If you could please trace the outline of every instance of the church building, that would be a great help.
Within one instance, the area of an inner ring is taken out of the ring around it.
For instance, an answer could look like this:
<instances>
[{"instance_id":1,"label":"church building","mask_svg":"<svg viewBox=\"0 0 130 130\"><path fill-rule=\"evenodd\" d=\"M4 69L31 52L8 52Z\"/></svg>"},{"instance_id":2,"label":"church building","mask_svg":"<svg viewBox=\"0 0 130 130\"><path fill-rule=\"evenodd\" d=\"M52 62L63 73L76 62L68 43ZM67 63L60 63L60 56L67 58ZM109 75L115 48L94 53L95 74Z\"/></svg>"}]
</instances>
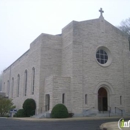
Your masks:
<instances>
[{"instance_id":1,"label":"church building","mask_svg":"<svg viewBox=\"0 0 130 130\"><path fill-rule=\"evenodd\" d=\"M20 57L7 68L3 72L2 91L6 93L9 98L13 99L13 102L17 109L21 109L24 101L28 98L34 99L36 103L36 115L44 113L50 113L53 107L57 104L61 103L65 105L70 113L74 113L74 116L86 116L97 115L104 112L106 114L107 112L112 115L130 115L130 42L127 36L118 29L104 19L103 14L103 10L99 9L100 17L96 19L88 20L79 22L77 21L73 21L63 28L61 34L55 35L45 34L43 33L36 38L30 45L30 48Z\"/></svg>"}]
</instances>

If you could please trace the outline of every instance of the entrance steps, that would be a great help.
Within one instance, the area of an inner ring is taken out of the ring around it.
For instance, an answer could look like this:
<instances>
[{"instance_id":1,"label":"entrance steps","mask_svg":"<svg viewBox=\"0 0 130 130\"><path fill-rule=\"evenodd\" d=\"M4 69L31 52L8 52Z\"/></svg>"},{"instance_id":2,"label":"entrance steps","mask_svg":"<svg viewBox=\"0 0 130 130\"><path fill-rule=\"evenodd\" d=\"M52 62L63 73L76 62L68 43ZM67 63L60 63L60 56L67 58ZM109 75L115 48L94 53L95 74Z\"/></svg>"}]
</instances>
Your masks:
<instances>
[{"instance_id":1,"label":"entrance steps","mask_svg":"<svg viewBox=\"0 0 130 130\"><path fill-rule=\"evenodd\" d=\"M43 112L45 113L41 113L37 115L31 116L34 118L40 119L43 118L49 118L50 117L50 113L48 112Z\"/></svg>"},{"instance_id":2,"label":"entrance steps","mask_svg":"<svg viewBox=\"0 0 130 130\"><path fill-rule=\"evenodd\" d=\"M110 116L111 117L115 117L120 115L113 113L109 113L109 111L107 111L101 112L103 111L99 112L96 114L96 116L101 117L109 117Z\"/></svg>"},{"instance_id":3,"label":"entrance steps","mask_svg":"<svg viewBox=\"0 0 130 130\"><path fill-rule=\"evenodd\" d=\"M103 111L97 112L90 110L91 111L87 111L87 113L83 113L83 116L86 117L121 117L129 115L125 113L123 113L123 116L120 112L118 113L106 111Z\"/></svg>"},{"instance_id":4,"label":"entrance steps","mask_svg":"<svg viewBox=\"0 0 130 130\"><path fill-rule=\"evenodd\" d=\"M80 115L78 116L83 117L120 117L120 118L124 116L126 116L124 117L130 116L130 114L126 113L123 113L123 116L120 112L118 113L113 112L109 113L109 111L101 111L99 112L90 110L86 112L84 112ZM41 113L37 115L31 116L34 118L40 119L43 118L50 118L50 113L48 112L45 112ZM74 117L78 117L76 114Z\"/></svg>"}]
</instances>

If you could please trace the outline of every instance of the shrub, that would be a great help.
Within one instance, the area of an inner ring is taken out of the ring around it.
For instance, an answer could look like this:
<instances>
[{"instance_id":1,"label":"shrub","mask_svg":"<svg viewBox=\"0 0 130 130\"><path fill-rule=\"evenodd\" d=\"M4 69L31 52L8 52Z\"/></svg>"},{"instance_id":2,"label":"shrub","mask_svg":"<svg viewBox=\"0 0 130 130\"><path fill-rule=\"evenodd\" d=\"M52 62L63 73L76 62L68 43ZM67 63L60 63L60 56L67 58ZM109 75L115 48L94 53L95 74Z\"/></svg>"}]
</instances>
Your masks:
<instances>
[{"instance_id":1,"label":"shrub","mask_svg":"<svg viewBox=\"0 0 130 130\"><path fill-rule=\"evenodd\" d=\"M19 109L15 115L13 116L16 117L26 117L24 110L25 109Z\"/></svg>"},{"instance_id":2,"label":"shrub","mask_svg":"<svg viewBox=\"0 0 130 130\"><path fill-rule=\"evenodd\" d=\"M26 99L23 104L23 107L26 117L29 117L35 115L36 105L35 101L32 99Z\"/></svg>"},{"instance_id":3,"label":"shrub","mask_svg":"<svg viewBox=\"0 0 130 130\"><path fill-rule=\"evenodd\" d=\"M68 111L65 105L61 104L58 104L54 106L51 112L51 117L54 118L67 118L69 116Z\"/></svg>"}]
</instances>

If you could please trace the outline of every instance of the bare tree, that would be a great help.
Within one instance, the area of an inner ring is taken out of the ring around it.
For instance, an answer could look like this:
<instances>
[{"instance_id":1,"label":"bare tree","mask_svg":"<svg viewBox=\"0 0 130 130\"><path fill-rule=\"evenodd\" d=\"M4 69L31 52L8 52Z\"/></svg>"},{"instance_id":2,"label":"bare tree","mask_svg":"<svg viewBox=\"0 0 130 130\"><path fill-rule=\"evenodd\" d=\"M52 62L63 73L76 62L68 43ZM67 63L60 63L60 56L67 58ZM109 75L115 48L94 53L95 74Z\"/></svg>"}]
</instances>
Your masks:
<instances>
[{"instance_id":1,"label":"bare tree","mask_svg":"<svg viewBox=\"0 0 130 130\"><path fill-rule=\"evenodd\" d=\"M126 34L128 34L130 37L130 18L127 19L122 21L120 26L118 28L123 32Z\"/></svg>"}]
</instances>

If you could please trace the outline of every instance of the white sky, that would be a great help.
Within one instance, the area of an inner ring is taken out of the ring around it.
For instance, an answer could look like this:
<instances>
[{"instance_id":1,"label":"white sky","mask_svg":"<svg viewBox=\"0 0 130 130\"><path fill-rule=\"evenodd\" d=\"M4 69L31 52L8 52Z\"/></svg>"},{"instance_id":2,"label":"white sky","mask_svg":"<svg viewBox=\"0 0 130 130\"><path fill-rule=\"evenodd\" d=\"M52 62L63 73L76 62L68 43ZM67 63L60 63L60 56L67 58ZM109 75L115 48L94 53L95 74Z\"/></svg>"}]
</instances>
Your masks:
<instances>
[{"instance_id":1,"label":"white sky","mask_svg":"<svg viewBox=\"0 0 130 130\"><path fill-rule=\"evenodd\" d=\"M98 18L100 14L98 10L102 7L104 11L104 18L109 22L116 26L120 25L120 22L130 17L130 0L0 0L0 72L7 67L18 58L26 51L28 50L31 42L42 33L57 34L61 33L61 29L73 20L79 21Z\"/></svg>"}]
</instances>

